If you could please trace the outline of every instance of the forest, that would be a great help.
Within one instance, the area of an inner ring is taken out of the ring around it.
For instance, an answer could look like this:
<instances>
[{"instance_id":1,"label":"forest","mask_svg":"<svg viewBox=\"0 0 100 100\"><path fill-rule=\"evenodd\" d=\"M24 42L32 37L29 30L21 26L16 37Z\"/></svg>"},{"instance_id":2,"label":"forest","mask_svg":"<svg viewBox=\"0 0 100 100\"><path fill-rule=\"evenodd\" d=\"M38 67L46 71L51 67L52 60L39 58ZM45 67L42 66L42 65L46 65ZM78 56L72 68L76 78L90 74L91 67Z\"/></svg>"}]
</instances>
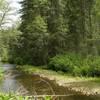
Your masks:
<instances>
[{"instance_id":1,"label":"forest","mask_svg":"<svg viewBox=\"0 0 100 100\"><path fill-rule=\"evenodd\" d=\"M75 66L75 70L79 70L83 69L83 73L88 74L85 70L87 71L93 69L93 71L97 70L99 75L100 65L100 44L99 46L100 40L100 9L99 11L100 5L100 1L98 0L46 0L25 0L18 2L21 4L21 8L18 13L21 13L21 22L18 22L14 23L13 27L7 28L3 28L3 24L7 23L6 22L6 18L10 8L5 7L1 7L1 11L3 11L4 17L4 19L1 15L0 22L0 26L1 30L0 35L0 44L1 49L0 51L1 59L8 62L21 65L25 65L26 64L39 66L43 65L47 65L49 69L58 70L62 70L66 72ZM1 6L5 6L5 4L3 5L1 1ZM97 72L93 72L93 74L95 73Z\"/></svg>"},{"instance_id":2,"label":"forest","mask_svg":"<svg viewBox=\"0 0 100 100\"><path fill-rule=\"evenodd\" d=\"M10 7L8 2L5 0L0 0L0 58L1 62L6 62L12 64L16 64L20 70L28 70L29 66L36 66L36 68L40 68L59 73L63 73L69 75L73 77L99 77L100 75L100 0L22 0L18 2L21 6L21 7L18 11L19 15L20 13L20 18L15 22L14 22L12 26L7 25L12 19L9 18L10 12L14 9ZM20 68L19 66L27 66L27 67Z\"/></svg>"}]
</instances>

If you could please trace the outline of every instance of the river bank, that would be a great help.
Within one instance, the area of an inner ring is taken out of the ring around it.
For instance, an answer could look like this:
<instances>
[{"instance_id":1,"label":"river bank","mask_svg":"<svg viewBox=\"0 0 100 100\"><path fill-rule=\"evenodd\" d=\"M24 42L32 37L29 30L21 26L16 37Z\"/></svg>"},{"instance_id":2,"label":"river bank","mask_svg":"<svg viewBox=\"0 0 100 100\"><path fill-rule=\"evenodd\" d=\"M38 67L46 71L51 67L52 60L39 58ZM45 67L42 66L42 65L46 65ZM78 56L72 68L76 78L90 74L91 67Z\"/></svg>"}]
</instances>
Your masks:
<instances>
[{"instance_id":1,"label":"river bank","mask_svg":"<svg viewBox=\"0 0 100 100\"><path fill-rule=\"evenodd\" d=\"M39 77L48 78L46 79L57 81L55 82L61 86L67 87L70 91L71 90L81 93L83 95L89 95L87 96L92 95L100 95L100 87L99 89L100 85L100 78L92 77L74 77L66 74L62 72L57 72L45 69L46 68L35 67L26 65L24 66L17 66L17 68L26 73L31 74L35 74L41 76Z\"/></svg>"}]
</instances>

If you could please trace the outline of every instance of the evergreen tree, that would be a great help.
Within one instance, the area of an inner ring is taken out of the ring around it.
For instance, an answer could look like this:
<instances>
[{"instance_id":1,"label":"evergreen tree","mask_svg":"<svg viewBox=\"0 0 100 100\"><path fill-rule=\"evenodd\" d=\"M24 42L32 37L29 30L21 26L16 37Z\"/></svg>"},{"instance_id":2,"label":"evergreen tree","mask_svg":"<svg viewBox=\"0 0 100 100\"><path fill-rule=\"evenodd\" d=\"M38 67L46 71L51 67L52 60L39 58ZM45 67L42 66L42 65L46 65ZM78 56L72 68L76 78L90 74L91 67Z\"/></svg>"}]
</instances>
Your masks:
<instances>
[{"instance_id":1,"label":"evergreen tree","mask_svg":"<svg viewBox=\"0 0 100 100\"><path fill-rule=\"evenodd\" d=\"M22 22L20 26L20 29L22 33L21 37L20 35L18 46L16 48L17 56L19 53L19 57L17 57L17 61L19 58L23 60L21 61L27 62L31 64L35 64L37 65L42 64L46 64L49 57L52 57L58 54L64 53L64 52L68 51L72 52L72 51L77 53L86 54L91 50L91 54L92 53L93 47L94 44L90 41L93 37L93 30L92 32L93 26L92 18L93 10L94 0L29 0L24 0L21 2L22 8L20 12L22 13L21 19L22 17Z\"/></svg>"},{"instance_id":2,"label":"evergreen tree","mask_svg":"<svg viewBox=\"0 0 100 100\"><path fill-rule=\"evenodd\" d=\"M22 4L22 8L21 13L22 11L22 23L20 27L21 32L23 32L23 33L20 40L21 44L22 44L20 48L23 52L21 52L22 57L24 54L25 56L23 58L24 61L26 62L26 61L30 63L37 64L42 64L46 62L45 60L47 59L47 50L46 48L48 35L49 35L47 31L47 26L45 18L43 16L43 10L44 10L43 6L46 5L46 1L40 0L23 0L25 1L21 2Z\"/></svg>"},{"instance_id":3,"label":"evergreen tree","mask_svg":"<svg viewBox=\"0 0 100 100\"><path fill-rule=\"evenodd\" d=\"M87 49L87 39L89 35L88 31L89 32L91 33L89 34L93 34L90 31L92 30L86 27L88 26L89 27L87 23L91 23L92 7L93 0L67 0L66 7L66 18L68 18L69 36L70 38L68 39L69 43L69 46L70 50L75 51L78 53L81 51L84 52L85 49L85 53L87 52L86 47Z\"/></svg>"},{"instance_id":4,"label":"evergreen tree","mask_svg":"<svg viewBox=\"0 0 100 100\"><path fill-rule=\"evenodd\" d=\"M49 55L52 56L53 56L60 53L64 51L66 46L66 42L65 44L67 33L67 29L66 25L64 21L65 21L64 18L63 14L64 10L63 5L62 7L63 3L61 0L49 0L49 10L50 8L49 13L48 18L47 18L48 30L50 34L49 45L50 49L49 50Z\"/></svg>"}]
</instances>

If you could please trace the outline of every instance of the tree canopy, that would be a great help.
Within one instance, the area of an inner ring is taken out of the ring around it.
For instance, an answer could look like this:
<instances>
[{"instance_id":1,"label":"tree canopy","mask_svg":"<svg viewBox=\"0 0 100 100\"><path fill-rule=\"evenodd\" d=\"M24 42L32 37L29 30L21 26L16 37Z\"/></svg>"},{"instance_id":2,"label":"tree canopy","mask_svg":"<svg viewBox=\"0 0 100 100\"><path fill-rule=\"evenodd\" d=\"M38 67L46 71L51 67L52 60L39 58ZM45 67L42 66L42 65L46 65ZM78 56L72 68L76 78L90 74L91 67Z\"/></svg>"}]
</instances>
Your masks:
<instances>
[{"instance_id":1,"label":"tree canopy","mask_svg":"<svg viewBox=\"0 0 100 100\"><path fill-rule=\"evenodd\" d=\"M100 28L99 30L100 24L100 14L99 10L100 6L100 1L98 0L24 0L20 2L21 6L22 6L20 10L21 16L21 23L19 28L18 28L22 33L21 35L17 37L17 41L14 41L17 43L10 43L9 49L13 49L11 53L12 57L9 59L14 58L19 63L26 63L38 65L46 64L48 62L49 58L53 57L59 54L62 54L66 52L73 52L77 54L79 53L86 56L89 55L99 55L100 53L99 38L100 40Z\"/></svg>"}]
</instances>

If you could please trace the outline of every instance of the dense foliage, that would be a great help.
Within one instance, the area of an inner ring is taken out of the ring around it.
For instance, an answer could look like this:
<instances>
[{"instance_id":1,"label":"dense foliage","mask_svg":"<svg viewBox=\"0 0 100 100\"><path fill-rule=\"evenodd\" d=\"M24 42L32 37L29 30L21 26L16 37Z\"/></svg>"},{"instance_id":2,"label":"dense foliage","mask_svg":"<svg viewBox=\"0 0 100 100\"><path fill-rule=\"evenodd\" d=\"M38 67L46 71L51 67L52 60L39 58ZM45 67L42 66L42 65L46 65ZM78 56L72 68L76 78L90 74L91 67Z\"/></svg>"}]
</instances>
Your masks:
<instances>
[{"instance_id":1,"label":"dense foliage","mask_svg":"<svg viewBox=\"0 0 100 100\"><path fill-rule=\"evenodd\" d=\"M5 61L11 60L9 59L13 57L11 56L15 55L13 54L14 52L13 53L14 48L9 48L13 45L16 44L18 40L17 41L18 36L22 33L20 32L15 28L13 27L11 28L10 28L6 30L1 30L0 33L0 60Z\"/></svg>"},{"instance_id":2,"label":"dense foliage","mask_svg":"<svg viewBox=\"0 0 100 100\"><path fill-rule=\"evenodd\" d=\"M99 52L100 48L98 42L99 44L99 27L96 27L96 25L99 26L99 21L98 21L100 17L99 14L99 4L100 4L99 0L72 0L24 0L21 2L22 8L20 11L22 15L21 14L22 21L19 29L22 33L22 34L18 39L16 45L12 45L11 48L14 48L14 58L12 55L12 59L15 58L13 62L20 64L28 64L41 65L46 64L48 63L48 59L57 55L58 54L62 54L66 52L72 52L79 53L82 55L99 55Z\"/></svg>"},{"instance_id":3,"label":"dense foliage","mask_svg":"<svg viewBox=\"0 0 100 100\"><path fill-rule=\"evenodd\" d=\"M58 55L50 59L50 61L48 65L48 68L56 71L62 71L72 75L79 76L94 76L92 77L96 76L100 76L100 57L96 56L89 56L86 58L85 56L85 58L80 55L72 54L66 54L62 55Z\"/></svg>"},{"instance_id":4,"label":"dense foliage","mask_svg":"<svg viewBox=\"0 0 100 100\"><path fill-rule=\"evenodd\" d=\"M47 65L49 61L49 68L53 69L57 71L60 70L66 72L76 73L80 75L80 74L88 76L95 76L93 75L99 76L99 65L100 47L100 28L99 30L100 24L100 14L99 10L100 6L100 1L98 0L24 0L20 2L21 6L22 6L20 10L21 16L21 23L19 27L15 27L4 29L0 28L0 57L3 60L9 61L10 63L23 64L43 65ZM2 12L2 8L0 8L1 13ZM2 19L2 16L0 16L0 19ZM66 52L70 52L70 56L68 53ZM50 61L48 60L51 59ZM91 74L90 72L91 69Z\"/></svg>"}]
</instances>

